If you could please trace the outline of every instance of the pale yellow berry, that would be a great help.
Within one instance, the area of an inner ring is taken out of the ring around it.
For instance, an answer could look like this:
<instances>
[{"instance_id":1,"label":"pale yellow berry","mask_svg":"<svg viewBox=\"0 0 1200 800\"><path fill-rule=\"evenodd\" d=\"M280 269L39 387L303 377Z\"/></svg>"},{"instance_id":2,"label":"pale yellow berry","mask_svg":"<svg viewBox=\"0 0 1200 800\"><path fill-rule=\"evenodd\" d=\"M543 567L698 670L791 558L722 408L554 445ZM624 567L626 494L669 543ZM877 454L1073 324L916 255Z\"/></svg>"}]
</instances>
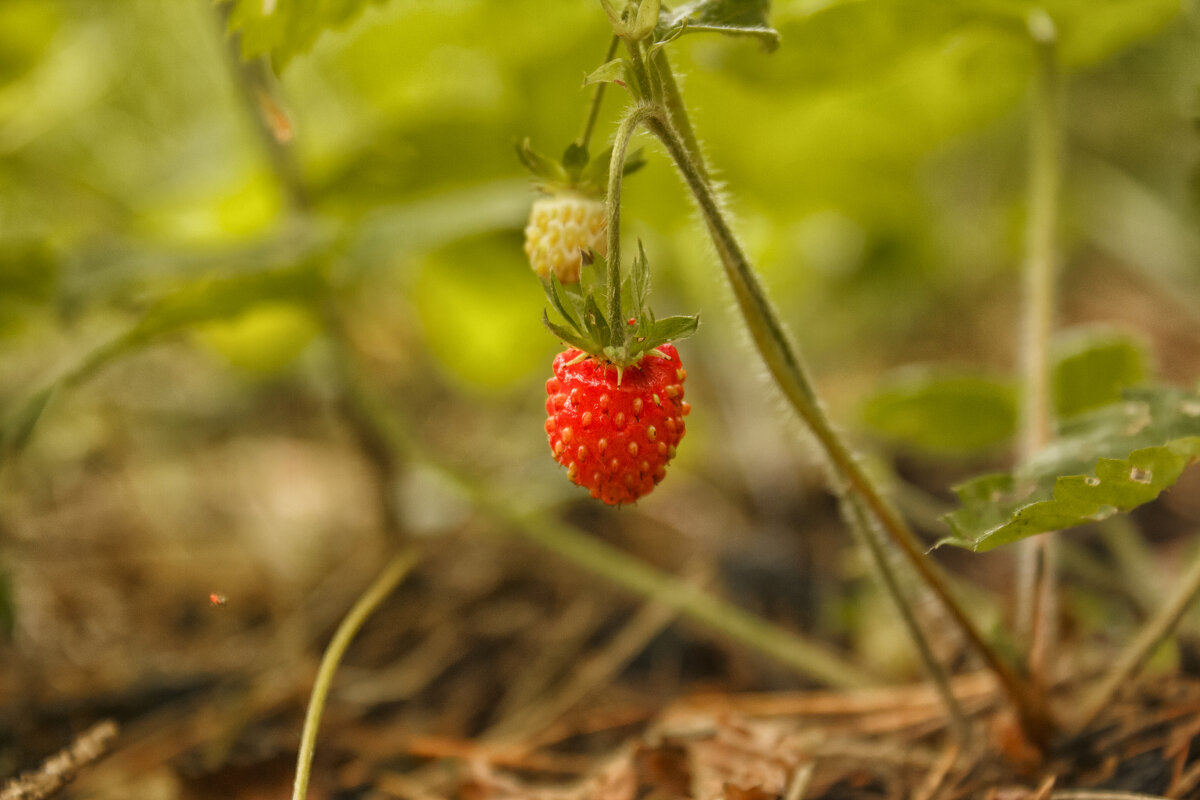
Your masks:
<instances>
[{"instance_id":1,"label":"pale yellow berry","mask_svg":"<svg viewBox=\"0 0 1200 800\"><path fill-rule=\"evenodd\" d=\"M582 251L593 250L603 257L607 251L607 217L604 203L600 200L569 196L556 196L535 201L525 233L525 251L535 272L544 280L553 272L560 282L565 284L578 282L582 263Z\"/></svg>"}]
</instances>

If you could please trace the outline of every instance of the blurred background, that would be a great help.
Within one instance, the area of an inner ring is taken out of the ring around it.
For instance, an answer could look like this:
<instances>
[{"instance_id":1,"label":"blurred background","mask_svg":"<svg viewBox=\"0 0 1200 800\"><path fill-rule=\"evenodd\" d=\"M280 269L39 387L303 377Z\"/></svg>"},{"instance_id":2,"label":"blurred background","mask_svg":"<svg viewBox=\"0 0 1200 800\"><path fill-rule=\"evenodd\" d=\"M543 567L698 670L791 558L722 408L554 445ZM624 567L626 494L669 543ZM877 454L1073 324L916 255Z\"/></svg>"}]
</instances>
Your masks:
<instances>
[{"instance_id":1,"label":"blurred background","mask_svg":"<svg viewBox=\"0 0 1200 800\"><path fill-rule=\"evenodd\" d=\"M543 385L559 345L539 322L545 298L522 253L522 230L534 193L513 152L522 137L555 156L578 134L590 95L581 82L602 60L611 32L598 4L576 0L390 0L369 5L294 53L275 47L276 78L260 61L241 62L223 7L204 0L3 0L0 4L0 408L5 446L0 499L0 776L30 766L98 715L124 720L133 746L74 791L83 796L162 797L242 796L251 773L267 787L285 785L314 664L333 626L400 537L427 541L428 558L352 649L325 732L328 793L368 785L388 796L409 796L403 776L430 757L405 736L539 735L572 710L641 709L699 686L727 690L806 685L779 667L706 631L662 621L561 711L537 710L583 662L608 652L641 602L513 537L421 459L381 457L346 407L345 370L378 392L422 451L524 511L550 512L671 572L700 575L735 603L840 648L890 682L920 676L911 651L851 549L814 451L757 362L704 231L667 159L647 137L648 166L626 181L624 241L643 240L651 263L656 313L700 313L700 333L680 346L693 410L687 436L664 484L632 510L602 508L569 482L545 451ZM984 391L997 408L953 405L940 438L902 419L903 388L932 367L1004 382L1014 374L1018 340L1032 47L1018 20L1028 4L977 0L784 0L771 10L783 44L770 54L750 41L687 35L670 48L694 122L746 246L807 360L832 416L865 449L921 532L939 539L955 480L1011 464L1012 396ZM1156 378L1191 387L1200 375L1200 18L1194 3L1171 0L1053 0L1041 4L1060 27L1066 126L1060 321L1138 343L1130 383ZM1138 619L1153 588L1084 532L1072 567L1073 637L1115 636ZM1150 542L1137 564L1169 570L1200 514L1187 487L1133 520ZM977 612L992 625L1005 618L1009 554L938 553L978 587ZM610 87L596 139L609 137L627 96Z\"/></svg>"}]
</instances>

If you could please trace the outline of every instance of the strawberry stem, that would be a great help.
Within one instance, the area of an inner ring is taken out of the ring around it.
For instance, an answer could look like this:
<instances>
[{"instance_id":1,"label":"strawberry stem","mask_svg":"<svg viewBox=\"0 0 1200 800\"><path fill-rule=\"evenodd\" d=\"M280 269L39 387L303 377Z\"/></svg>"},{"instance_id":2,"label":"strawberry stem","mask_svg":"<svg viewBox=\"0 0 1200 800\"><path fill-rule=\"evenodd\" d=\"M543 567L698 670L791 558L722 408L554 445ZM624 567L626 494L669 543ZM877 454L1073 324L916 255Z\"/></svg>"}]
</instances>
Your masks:
<instances>
[{"instance_id":1,"label":"strawberry stem","mask_svg":"<svg viewBox=\"0 0 1200 800\"><path fill-rule=\"evenodd\" d=\"M732 231L704 171L698 167L699 153L693 153L671 124L664 108L646 120L647 129L662 141L697 202L758 350L784 395L817 438L841 482L854 492L936 596L995 676L1016 711L1022 727L1031 740L1045 747L1055 726L1040 699L986 641L949 590L946 582L926 558L910 529L857 460L856 456L830 423L798 359L794 347L761 286L753 268Z\"/></svg>"},{"instance_id":2,"label":"strawberry stem","mask_svg":"<svg viewBox=\"0 0 1200 800\"><path fill-rule=\"evenodd\" d=\"M620 221L621 193L625 162L630 142L638 129L653 113L652 107L637 103L626 113L617 130L610 162L606 198L607 220L607 302L612 331L609 346L621 348L623 357L628 358L629 354L628 342L629 338L628 326L622 324L620 261Z\"/></svg>"}]
</instances>

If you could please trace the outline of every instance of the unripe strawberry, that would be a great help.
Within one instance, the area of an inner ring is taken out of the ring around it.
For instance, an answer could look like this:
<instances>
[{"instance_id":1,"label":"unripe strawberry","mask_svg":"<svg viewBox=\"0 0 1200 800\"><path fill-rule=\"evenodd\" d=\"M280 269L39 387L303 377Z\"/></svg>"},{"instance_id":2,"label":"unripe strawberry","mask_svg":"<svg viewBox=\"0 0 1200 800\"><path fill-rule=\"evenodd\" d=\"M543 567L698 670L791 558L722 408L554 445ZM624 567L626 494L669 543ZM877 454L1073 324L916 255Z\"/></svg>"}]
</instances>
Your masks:
<instances>
[{"instance_id":1,"label":"unripe strawberry","mask_svg":"<svg viewBox=\"0 0 1200 800\"><path fill-rule=\"evenodd\" d=\"M635 365L620 370L604 358L590 357L573 347L554 358L554 377L547 381L546 428L553 457L566 468L569 479L609 505L631 503L652 491L665 475L667 466L685 432L684 418L691 410L683 398L686 375L674 345L662 344Z\"/></svg>"},{"instance_id":2,"label":"unripe strawberry","mask_svg":"<svg viewBox=\"0 0 1200 800\"><path fill-rule=\"evenodd\" d=\"M607 218L605 204L601 200L566 194L559 194L535 201L525 233L525 251L536 274L546 281L552 272L562 284L571 284L579 281L583 253L592 250L603 257L607 251Z\"/></svg>"}]
</instances>

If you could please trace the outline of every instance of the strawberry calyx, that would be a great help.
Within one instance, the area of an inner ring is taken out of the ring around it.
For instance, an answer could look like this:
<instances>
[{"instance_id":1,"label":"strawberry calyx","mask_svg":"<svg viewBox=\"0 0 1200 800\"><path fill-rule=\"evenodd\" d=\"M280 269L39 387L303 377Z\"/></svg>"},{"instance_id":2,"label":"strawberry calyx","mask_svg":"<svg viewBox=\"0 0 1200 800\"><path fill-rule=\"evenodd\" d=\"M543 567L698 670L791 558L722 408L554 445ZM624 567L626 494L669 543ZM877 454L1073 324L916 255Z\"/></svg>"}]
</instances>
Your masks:
<instances>
[{"instance_id":1,"label":"strawberry calyx","mask_svg":"<svg viewBox=\"0 0 1200 800\"><path fill-rule=\"evenodd\" d=\"M626 277L610 276L605 260L597 255L586 260L579 285L564 286L552 274L544 286L549 301L563 320L562 324L551 321L547 312L543 310L543 324L564 342L580 351L578 361L591 357L616 366L619 385L624 369L638 365L645 356L658 357L662 355L657 348L664 344L690 336L697 329L699 317L681 315L657 319L646 303L650 287L645 251L639 240L637 254ZM607 316L602 309L602 303L610 309ZM613 277L618 281L618 286L609 285Z\"/></svg>"},{"instance_id":2,"label":"strawberry calyx","mask_svg":"<svg viewBox=\"0 0 1200 800\"><path fill-rule=\"evenodd\" d=\"M532 176L536 189L550 195L575 195L595 199L603 199L606 193L609 167L612 155L612 146L608 147L594 158L590 157L586 147L578 142L570 143L559 160L551 159L534 151L528 137L516 147L519 159ZM627 155L623 173L629 176L647 163L641 148Z\"/></svg>"}]
</instances>

